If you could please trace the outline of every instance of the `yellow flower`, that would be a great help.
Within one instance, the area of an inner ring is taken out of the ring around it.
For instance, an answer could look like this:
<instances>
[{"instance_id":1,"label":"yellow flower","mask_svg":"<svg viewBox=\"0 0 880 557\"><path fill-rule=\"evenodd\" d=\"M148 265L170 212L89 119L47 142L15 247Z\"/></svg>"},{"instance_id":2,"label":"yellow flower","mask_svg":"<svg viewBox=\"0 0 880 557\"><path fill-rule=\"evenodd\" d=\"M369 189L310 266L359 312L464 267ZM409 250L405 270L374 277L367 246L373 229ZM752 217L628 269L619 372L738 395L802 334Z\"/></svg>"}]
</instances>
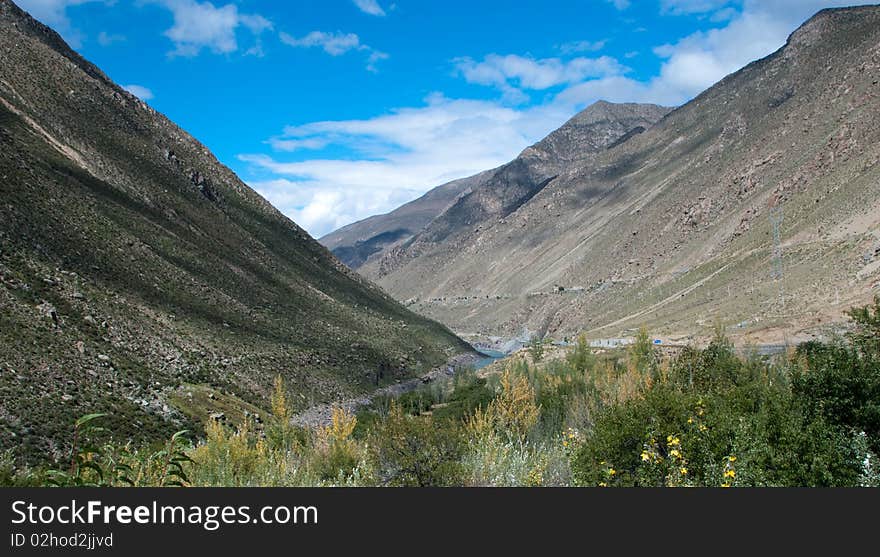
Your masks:
<instances>
[{"instance_id":1,"label":"yellow flower","mask_svg":"<svg viewBox=\"0 0 880 557\"><path fill-rule=\"evenodd\" d=\"M679 458L681 457L681 452L677 449L672 449L669 454L674 457Z\"/></svg>"},{"instance_id":2,"label":"yellow flower","mask_svg":"<svg viewBox=\"0 0 880 557\"><path fill-rule=\"evenodd\" d=\"M699 427L699 431L704 432L708 429L704 424L700 424Z\"/></svg>"},{"instance_id":3,"label":"yellow flower","mask_svg":"<svg viewBox=\"0 0 880 557\"><path fill-rule=\"evenodd\" d=\"M734 470L732 469L728 470L727 469L724 473L724 477L727 478L735 478L736 474Z\"/></svg>"},{"instance_id":4,"label":"yellow flower","mask_svg":"<svg viewBox=\"0 0 880 557\"><path fill-rule=\"evenodd\" d=\"M687 421L688 424L693 424L694 422L693 418L691 417L689 417Z\"/></svg>"},{"instance_id":5,"label":"yellow flower","mask_svg":"<svg viewBox=\"0 0 880 557\"><path fill-rule=\"evenodd\" d=\"M680 470L681 475L687 475L688 471L689 470L685 467L681 467Z\"/></svg>"},{"instance_id":6,"label":"yellow flower","mask_svg":"<svg viewBox=\"0 0 880 557\"><path fill-rule=\"evenodd\" d=\"M650 460L651 460L651 455L647 451L643 451L641 454L641 460L646 462Z\"/></svg>"},{"instance_id":7,"label":"yellow flower","mask_svg":"<svg viewBox=\"0 0 880 557\"><path fill-rule=\"evenodd\" d=\"M726 483L722 483L721 486L723 488L727 488L731 487L730 483L724 482Z\"/></svg>"},{"instance_id":8,"label":"yellow flower","mask_svg":"<svg viewBox=\"0 0 880 557\"><path fill-rule=\"evenodd\" d=\"M617 473L615 469L611 468L609 468L607 472L609 476L613 476Z\"/></svg>"},{"instance_id":9,"label":"yellow flower","mask_svg":"<svg viewBox=\"0 0 880 557\"><path fill-rule=\"evenodd\" d=\"M597 485L600 487L607 487L607 483L603 482L601 482Z\"/></svg>"},{"instance_id":10,"label":"yellow flower","mask_svg":"<svg viewBox=\"0 0 880 557\"><path fill-rule=\"evenodd\" d=\"M737 458L736 456L729 456L728 458L729 462L733 463L734 462L738 459Z\"/></svg>"}]
</instances>

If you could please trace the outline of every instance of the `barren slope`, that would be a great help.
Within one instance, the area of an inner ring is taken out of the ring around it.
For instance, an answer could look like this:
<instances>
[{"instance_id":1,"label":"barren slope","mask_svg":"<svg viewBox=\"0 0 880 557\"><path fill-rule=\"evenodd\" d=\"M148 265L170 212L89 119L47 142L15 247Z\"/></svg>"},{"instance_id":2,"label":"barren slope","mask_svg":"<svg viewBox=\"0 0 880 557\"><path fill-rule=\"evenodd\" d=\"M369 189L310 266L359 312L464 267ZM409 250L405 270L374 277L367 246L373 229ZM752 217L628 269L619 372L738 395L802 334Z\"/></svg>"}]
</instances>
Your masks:
<instances>
[{"instance_id":1,"label":"barren slope","mask_svg":"<svg viewBox=\"0 0 880 557\"><path fill-rule=\"evenodd\" d=\"M510 213L482 219L467 231L447 237L442 226L431 225L404 246L388 254L374 275L389 292L461 333L505 335L524 328L560 336L587 329L595 336L614 336L642 324L667 335L703 334L717 319L741 333L769 334L786 324L790 335L840 318L840 309L870 296L880 278L880 89L880 7L824 10L795 32L784 49L726 78L643 133L598 154L565 164L556 176ZM774 262L772 215L779 223L781 263Z\"/></svg>"}]
</instances>

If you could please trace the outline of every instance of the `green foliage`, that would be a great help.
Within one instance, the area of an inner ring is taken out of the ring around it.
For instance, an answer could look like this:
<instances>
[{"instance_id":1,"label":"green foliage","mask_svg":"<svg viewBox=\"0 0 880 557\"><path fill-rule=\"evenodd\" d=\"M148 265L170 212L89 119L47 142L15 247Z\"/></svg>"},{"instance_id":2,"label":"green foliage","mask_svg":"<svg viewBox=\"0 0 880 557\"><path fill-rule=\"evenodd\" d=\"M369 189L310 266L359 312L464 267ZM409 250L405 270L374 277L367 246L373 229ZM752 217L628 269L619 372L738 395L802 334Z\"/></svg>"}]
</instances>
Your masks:
<instances>
[{"instance_id":1,"label":"green foliage","mask_svg":"<svg viewBox=\"0 0 880 557\"><path fill-rule=\"evenodd\" d=\"M850 336L855 346L874 352L880 352L880 296L875 296L872 305L853 308L848 311L847 315L853 320L855 327Z\"/></svg>"},{"instance_id":2,"label":"green foliage","mask_svg":"<svg viewBox=\"0 0 880 557\"><path fill-rule=\"evenodd\" d=\"M584 437L572 461L574 480L583 485L700 485L849 486L868 481L864 463L876 454L877 429L875 420L878 361L849 347L817 344L806 347L798 359L777 364L736 357L729 342L719 333L706 350L686 350L674 361L668 380L656 383L640 397L601 409L594 426Z\"/></svg>"},{"instance_id":3,"label":"green foliage","mask_svg":"<svg viewBox=\"0 0 880 557\"><path fill-rule=\"evenodd\" d=\"M68 487L170 486L185 486L189 481L184 467L193 462L185 451L190 447L185 438L187 431L180 431L172 435L165 445L158 450L134 449L129 445L97 444L94 436L104 430L93 423L106 414L89 414L75 420L69 465L66 469L54 468L45 471L44 484L49 486Z\"/></svg>"},{"instance_id":4,"label":"green foliage","mask_svg":"<svg viewBox=\"0 0 880 557\"><path fill-rule=\"evenodd\" d=\"M811 418L821 418L830 424L859 432L865 432L871 441L870 450L880 453L880 353L869 351L858 353L857 348L836 344L810 348L804 355L805 361L803 366L796 369L792 379L792 392L801 400L805 410Z\"/></svg>"},{"instance_id":5,"label":"green foliage","mask_svg":"<svg viewBox=\"0 0 880 557\"><path fill-rule=\"evenodd\" d=\"M592 368L595 364L595 358L593 354L588 341L585 335L580 335L573 350L567 355L566 359L572 370L578 373L584 373Z\"/></svg>"},{"instance_id":6,"label":"green foliage","mask_svg":"<svg viewBox=\"0 0 880 557\"><path fill-rule=\"evenodd\" d=\"M542 338L535 334L531 339L529 343L529 353L534 363L538 363L542 361L544 356L544 343Z\"/></svg>"},{"instance_id":7,"label":"green foliage","mask_svg":"<svg viewBox=\"0 0 880 557\"><path fill-rule=\"evenodd\" d=\"M629 355L631 365L643 375L649 376L654 372L658 361L657 355L650 336L645 328L640 328L636 336L634 343L630 346Z\"/></svg>"},{"instance_id":8,"label":"green foliage","mask_svg":"<svg viewBox=\"0 0 880 557\"><path fill-rule=\"evenodd\" d=\"M851 336L850 342L804 343L796 352L775 358L738 356L720 328L706 349L685 348L675 358L661 358L644 330L631 347L596 357L582 337L566 357L534 363L531 358L513 358L503 373L486 378L469 371L449 380L439 380L395 399L379 399L355 416L340 408L334 409L330 424L311 432L293 427L283 381L277 380L272 398L273 415L262 429L247 418L235 429L214 420L206 425L206 438L192 447L180 432L152 450L102 441L107 435L96 425L104 416L91 413L74 422L70 453L49 470L16 468L11 453L0 458L0 480L5 485L33 485L362 486L558 486L879 486L880 480L880 355L867 332ZM874 308L853 313L869 329L877 314Z\"/></svg>"},{"instance_id":9,"label":"green foliage","mask_svg":"<svg viewBox=\"0 0 880 557\"><path fill-rule=\"evenodd\" d=\"M370 455L375 465L380 485L434 487L460 485L463 477L460 459L465 449L461 429L455 422L435 420L431 417L419 417L405 414L400 406L393 404L387 416L378 426L370 438Z\"/></svg>"},{"instance_id":10,"label":"green foliage","mask_svg":"<svg viewBox=\"0 0 880 557\"><path fill-rule=\"evenodd\" d=\"M471 373L457 378L454 389L441 407L434 409L433 414L436 419L450 419L460 421L473 414L477 408L485 407L494 399L495 394L487 385L487 380Z\"/></svg>"}]
</instances>

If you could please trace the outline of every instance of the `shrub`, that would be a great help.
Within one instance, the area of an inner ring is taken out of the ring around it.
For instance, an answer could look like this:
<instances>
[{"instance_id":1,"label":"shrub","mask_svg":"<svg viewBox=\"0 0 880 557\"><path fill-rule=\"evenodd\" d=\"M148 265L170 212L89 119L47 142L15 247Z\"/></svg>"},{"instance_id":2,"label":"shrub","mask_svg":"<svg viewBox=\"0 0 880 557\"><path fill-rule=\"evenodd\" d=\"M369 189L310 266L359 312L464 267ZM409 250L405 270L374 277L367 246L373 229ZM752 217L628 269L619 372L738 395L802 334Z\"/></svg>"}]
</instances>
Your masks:
<instances>
[{"instance_id":1,"label":"shrub","mask_svg":"<svg viewBox=\"0 0 880 557\"><path fill-rule=\"evenodd\" d=\"M578 373L583 374L591 370L595 364L595 357L587 340L586 335L579 335L576 344L572 351L567 355L566 360L573 370Z\"/></svg>"},{"instance_id":2,"label":"shrub","mask_svg":"<svg viewBox=\"0 0 880 557\"><path fill-rule=\"evenodd\" d=\"M811 417L821 417L829 423L857 432L862 431L868 435L870 449L876 453L880 450L880 353L870 351L859 353L857 349L837 344L831 344L820 348L813 348L806 353L804 367L795 370L792 387L793 392L803 403L805 409Z\"/></svg>"},{"instance_id":3,"label":"shrub","mask_svg":"<svg viewBox=\"0 0 880 557\"><path fill-rule=\"evenodd\" d=\"M279 374L275 379L273 391L270 397L270 405L272 412L272 416L265 428L266 439L271 449L287 452L301 449L307 442L307 436L304 430L295 426L291 422L293 415L286 398L286 389L282 378Z\"/></svg>"},{"instance_id":4,"label":"shrub","mask_svg":"<svg viewBox=\"0 0 880 557\"><path fill-rule=\"evenodd\" d=\"M539 336L535 335L531 339L529 343L529 353L532 359L533 363L537 363L543 360L544 352L544 345L543 341Z\"/></svg>"},{"instance_id":5,"label":"shrub","mask_svg":"<svg viewBox=\"0 0 880 557\"><path fill-rule=\"evenodd\" d=\"M535 392L528 380L523 374L514 372L511 368L502 373L500 380L500 392L485 409L478 409L467 423L467 429L473 436L480 437L488 435L490 431L498 434L510 440L524 441L528 433L537 422L540 416L540 409L536 402Z\"/></svg>"},{"instance_id":6,"label":"shrub","mask_svg":"<svg viewBox=\"0 0 880 557\"><path fill-rule=\"evenodd\" d=\"M431 415L424 417L407 415L398 404L392 403L387 416L370 436L369 450L381 485L430 487L462 485L462 466L460 460L463 453L463 441L460 428L454 421L443 421L437 424Z\"/></svg>"},{"instance_id":7,"label":"shrub","mask_svg":"<svg viewBox=\"0 0 880 557\"><path fill-rule=\"evenodd\" d=\"M350 476L357 467L360 461L357 446L352 437L357 424L357 418L341 407L333 407L330 425L319 428L313 458L314 465L320 478L324 480L332 480L337 478Z\"/></svg>"}]
</instances>

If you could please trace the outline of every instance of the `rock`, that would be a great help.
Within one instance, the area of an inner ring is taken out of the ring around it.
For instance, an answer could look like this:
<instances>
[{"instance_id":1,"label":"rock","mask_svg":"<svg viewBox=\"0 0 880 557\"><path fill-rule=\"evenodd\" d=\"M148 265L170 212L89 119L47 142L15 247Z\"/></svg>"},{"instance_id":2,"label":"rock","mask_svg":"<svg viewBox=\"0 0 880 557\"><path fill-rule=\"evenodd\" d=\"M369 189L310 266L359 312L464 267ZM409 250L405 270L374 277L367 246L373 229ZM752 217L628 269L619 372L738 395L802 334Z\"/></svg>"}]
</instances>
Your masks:
<instances>
[{"instance_id":1,"label":"rock","mask_svg":"<svg viewBox=\"0 0 880 557\"><path fill-rule=\"evenodd\" d=\"M111 360L109 356L103 354L99 354L97 357L98 360L102 362L110 362L110 360Z\"/></svg>"},{"instance_id":2,"label":"rock","mask_svg":"<svg viewBox=\"0 0 880 557\"><path fill-rule=\"evenodd\" d=\"M96 327L98 326L98 323L96 319L91 315L86 315L83 320L85 323L91 326Z\"/></svg>"},{"instance_id":3,"label":"rock","mask_svg":"<svg viewBox=\"0 0 880 557\"><path fill-rule=\"evenodd\" d=\"M85 297L81 292L75 291L72 295L71 297L74 299L80 300L84 300L86 298Z\"/></svg>"},{"instance_id":4,"label":"rock","mask_svg":"<svg viewBox=\"0 0 880 557\"><path fill-rule=\"evenodd\" d=\"M209 419L216 421L221 422L226 420L226 417L224 413L220 412L214 412L209 414Z\"/></svg>"}]
</instances>

